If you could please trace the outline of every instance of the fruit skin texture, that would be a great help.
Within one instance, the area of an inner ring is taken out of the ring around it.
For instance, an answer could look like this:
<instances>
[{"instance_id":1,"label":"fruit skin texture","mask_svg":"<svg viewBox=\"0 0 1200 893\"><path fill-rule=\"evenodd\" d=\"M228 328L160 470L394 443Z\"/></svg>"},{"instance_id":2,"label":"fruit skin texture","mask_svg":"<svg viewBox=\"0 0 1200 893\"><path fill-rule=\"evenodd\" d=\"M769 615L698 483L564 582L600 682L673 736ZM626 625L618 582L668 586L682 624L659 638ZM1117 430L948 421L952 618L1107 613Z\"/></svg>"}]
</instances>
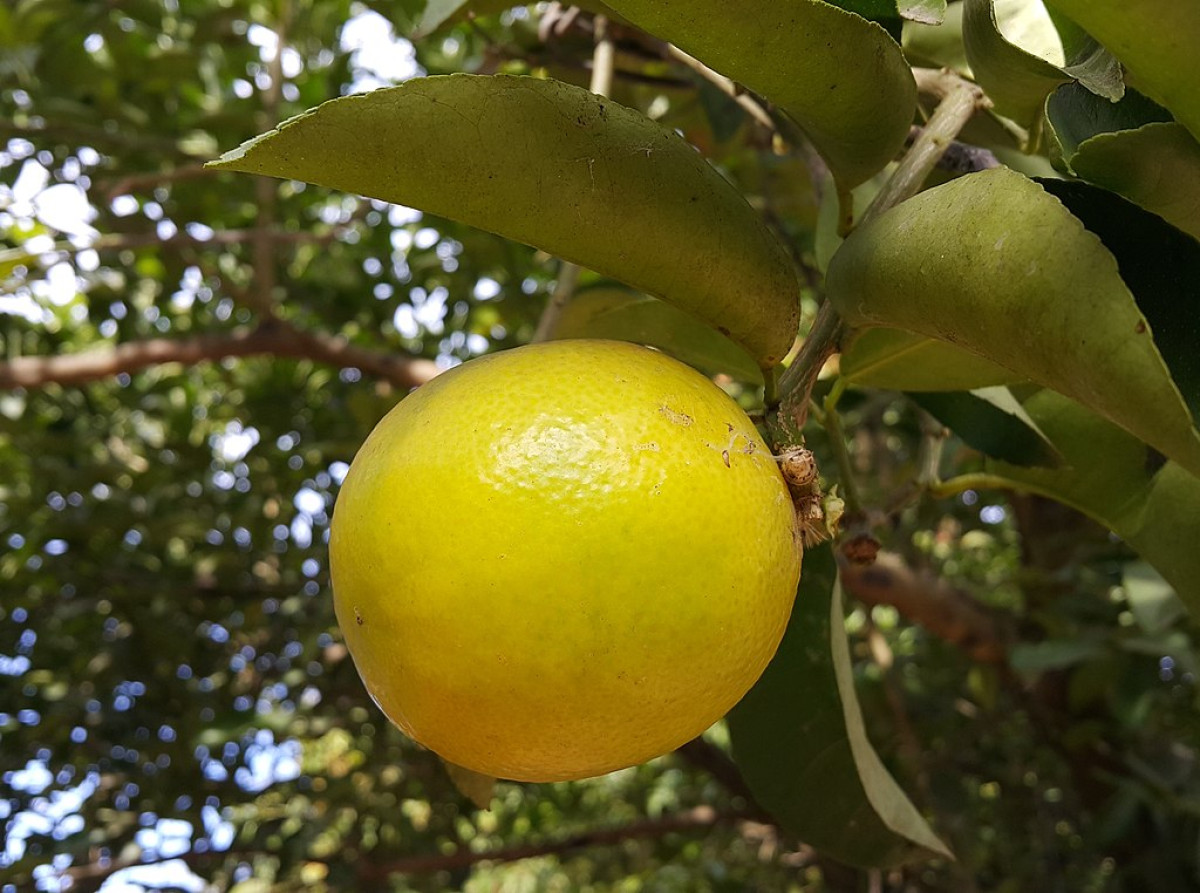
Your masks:
<instances>
[{"instance_id":1,"label":"fruit skin texture","mask_svg":"<svg viewBox=\"0 0 1200 893\"><path fill-rule=\"evenodd\" d=\"M584 778L643 762L687 742L725 714L757 680L778 646L790 613L802 560L792 504L776 463L743 410L703 375L659 353L625 343L581 340L532 345L478 359L444 373L403 400L378 425L356 456L337 500L330 543L335 609L351 653L372 698L404 732L451 762L488 775L527 782Z\"/></svg>"}]
</instances>

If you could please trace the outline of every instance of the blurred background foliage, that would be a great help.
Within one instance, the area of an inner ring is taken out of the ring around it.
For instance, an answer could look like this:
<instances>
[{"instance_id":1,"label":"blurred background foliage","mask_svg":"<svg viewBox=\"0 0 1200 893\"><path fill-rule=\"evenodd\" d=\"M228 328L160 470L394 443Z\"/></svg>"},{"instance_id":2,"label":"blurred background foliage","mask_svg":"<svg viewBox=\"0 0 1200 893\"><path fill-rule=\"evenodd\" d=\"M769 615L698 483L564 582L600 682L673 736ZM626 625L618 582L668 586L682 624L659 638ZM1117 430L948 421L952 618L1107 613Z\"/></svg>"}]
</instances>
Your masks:
<instances>
[{"instance_id":1,"label":"blurred background foliage","mask_svg":"<svg viewBox=\"0 0 1200 893\"><path fill-rule=\"evenodd\" d=\"M0 583L0 890L775 890L1196 890L1200 821L1195 637L1176 598L1120 543L1076 514L1044 500L970 491L953 500L899 501L885 546L916 581L908 594L941 593L943 619L974 618L961 636L881 586L853 586L848 626L868 727L886 762L956 852L959 861L864 873L831 862L774 827L744 794L720 727L678 753L601 779L569 784L500 785L489 811L458 795L436 759L393 730L369 701L341 644L329 598L325 543L333 499L358 443L411 382L382 358L403 354L446 366L529 339L558 274L553 258L447 221L321 189L202 171L202 162L317 102L425 72L541 72L586 86L591 55L590 13L565 22L555 4L521 7L486 2L412 43L423 0L16 0L0 7ZM818 248L820 177L810 177L811 152L773 139L735 102L645 38L622 32L613 97L681 131L745 192L810 269ZM945 465L970 470L980 457L894 393L850 391L841 403L862 504L889 509L937 442ZM36 380L14 381L13 360L78 354L89 357L74 380L46 368ZM815 429L810 442L833 469L824 434Z\"/></svg>"}]
</instances>

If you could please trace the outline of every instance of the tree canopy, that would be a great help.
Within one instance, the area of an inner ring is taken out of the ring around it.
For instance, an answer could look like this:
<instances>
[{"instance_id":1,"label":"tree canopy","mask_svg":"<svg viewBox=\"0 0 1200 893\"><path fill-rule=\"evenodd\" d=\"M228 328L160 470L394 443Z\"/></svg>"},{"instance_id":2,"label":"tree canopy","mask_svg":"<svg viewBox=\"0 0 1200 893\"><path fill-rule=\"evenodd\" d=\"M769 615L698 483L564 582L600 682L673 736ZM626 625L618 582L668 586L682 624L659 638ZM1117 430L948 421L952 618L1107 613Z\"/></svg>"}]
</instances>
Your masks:
<instances>
[{"instance_id":1,"label":"tree canopy","mask_svg":"<svg viewBox=\"0 0 1200 893\"><path fill-rule=\"evenodd\" d=\"M1192 890L1200 878L1196 611L1200 594L1200 369L1195 358L1200 230L1196 91L1185 70L1200 14L1156 3L1135 14L1114 3L869 2L641 3L513 6L481 0L23 0L0 8L0 823L0 890L170 888L240 890ZM838 540L808 550L797 608L781 655L726 723L652 763L581 782L475 788L390 725L364 690L334 620L326 555L330 513L351 459L373 425L411 389L471 357L552 336L648 342L708 373L752 412L805 441L848 508Z\"/></svg>"}]
</instances>

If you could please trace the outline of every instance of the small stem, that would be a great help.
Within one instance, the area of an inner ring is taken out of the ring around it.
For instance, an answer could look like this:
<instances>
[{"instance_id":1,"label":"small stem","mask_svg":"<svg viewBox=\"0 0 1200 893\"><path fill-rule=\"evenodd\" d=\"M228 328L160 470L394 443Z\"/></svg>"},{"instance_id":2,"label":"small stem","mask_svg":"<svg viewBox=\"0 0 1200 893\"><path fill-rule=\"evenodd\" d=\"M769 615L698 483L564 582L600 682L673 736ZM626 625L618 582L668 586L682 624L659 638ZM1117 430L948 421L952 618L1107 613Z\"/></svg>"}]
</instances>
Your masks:
<instances>
[{"instance_id":1,"label":"small stem","mask_svg":"<svg viewBox=\"0 0 1200 893\"><path fill-rule=\"evenodd\" d=\"M666 51L668 55L691 69L735 101L758 123L774 133L778 128L768 112L752 97L746 93L731 79L719 73L672 44L667 44Z\"/></svg>"},{"instance_id":2,"label":"small stem","mask_svg":"<svg viewBox=\"0 0 1200 893\"><path fill-rule=\"evenodd\" d=\"M964 474L939 482L931 482L928 486L928 492L935 498L951 498L969 490L988 489L1013 489L1017 486L1013 481L999 476L981 472Z\"/></svg>"},{"instance_id":3,"label":"small stem","mask_svg":"<svg viewBox=\"0 0 1200 893\"><path fill-rule=\"evenodd\" d=\"M605 97L610 96L614 72L615 46L609 32L607 16L596 16L594 20L594 38L595 42L590 87L591 92Z\"/></svg>"},{"instance_id":4,"label":"small stem","mask_svg":"<svg viewBox=\"0 0 1200 893\"><path fill-rule=\"evenodd\" d=\"M540 318L532 340L537 343L549 339L566 305L573 296L581 270L578 264L561 260L557 284ZM614 73L615 46L610 34L607 16L596 16L594 20L594 36L595 42L590 87L591 92L601 96L608 96L611 91Z\"/></svg>"},{"instance_id":5,"label":"small stem","mask_svg":"<svg viewBox=\"0 0 1200 893\"><path fill-rule=\"evenodd\" d=\"M854 227L854 208L853 191L839 182L835 182L836 195L838 204L838 214L837 233L842 238L847 237Z\"/></svg>"},{"instance_id":6,"label":"small stem","mask_svg":"<svg viewBox=\"0 0 1200 893\"><path fill-rule=\"evenodd\" d=\"M822 424L826 431L839 469L839 482L847 516L854 516L861 513L862 506L848 449L845 434L837 408L837 403L844 390L844 379L840 379L825 400Z\"/></svg>"},{"instance_id":7,"label":"small stem","mask_svg":"<svg viewBox=\"0 0 1200 893\"><path fill-rule=\"evenodd\" d=\"M825 412L815 399L810 397L808 408L809 415L820 425L825 428Z\"/></svg>"},{"instance_id":8,"label":"small stem","mask_svg":"<svg viewBox=\"0 0 1200 893\"><path fill-rule=\"evenodd\" d=\"M541 316L532 341L541 342L549 339L566 305L573 296L581 270L579 265L564 261L560 263L557 284Z\"/></svg>"},{"instance_id":9,"label":"small stem","mask_svg":"<svg viewBox=\"0 0 1200 893\"><path fill-rule=\"evenodd\" d=\"M776 367L773 367L763 370L764 384L764 405L769 407L775 404L778 399L778 376Z\"/></svg>"},{"instance_id":10,"label":"small stem","mask_svg":"<svg viewBox=\"0 0 1200 893\"><path fill-rule=\"evenodd\" d=\"M918 485L923 488L937 484L940 480L941 461L948 433L947 428L926 412L922 411L920 419L922 437L917 478Z\"/></svg>"},{"instance_id":11,"label":"small stem","mask_svg":"<svg viewBox=\"0 0 1200 893\"><path fill-rule=\"evenodd\" d=\"M918 192L933 169L957 136L978 110L989 107L989 101L978 86L948 71L931 72L926 69L915 69L914 73L922 90L941 95L941 101L926 125L859 221L859 225L866 223Z\"/></svg>"}]
</instances>

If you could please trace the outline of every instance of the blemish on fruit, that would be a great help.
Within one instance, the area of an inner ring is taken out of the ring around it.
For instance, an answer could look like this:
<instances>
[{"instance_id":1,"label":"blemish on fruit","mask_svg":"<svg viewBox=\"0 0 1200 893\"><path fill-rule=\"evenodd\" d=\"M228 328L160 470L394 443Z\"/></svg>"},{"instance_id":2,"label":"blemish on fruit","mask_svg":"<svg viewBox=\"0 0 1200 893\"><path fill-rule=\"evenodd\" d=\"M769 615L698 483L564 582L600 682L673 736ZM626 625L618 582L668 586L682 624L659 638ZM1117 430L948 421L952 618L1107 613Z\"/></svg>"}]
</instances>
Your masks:
<instances>
[{"instance_id":1,"label":"blemish on fruit","mask_svg":"<svg viewBox=\"0 0 1200 893\"><path fill-rule=\"evenodd\" d=\"M634 447L635 451L645 451L658 452L660 451L660 447L658 443L654 441L641 444L636 444Z\"/></svg>"},{"instance_id":2,"label":"blemish on fruit","mask_svg":"<svg viewBox=\"0 0 1200 893\"><path fill-rule=\"evenodd\" d=\"M363 618L357 606L354 608L355 620L357 625L362 626L364 622Z\"/></svg>"},{"instance_id":3,"label":"blemish on fruit","mask_svg":"<svg viewBox=\"0 0 1200 893\"><path fill-rule=\"evenodd\" d=\"M682 427L689 427L694 423L694 419L690 416L684 413L675 410L666 404L662 404L659 411L671 422Z\"/></svg>"},{"instance_id":4,"label":"blemish on fruit","mask_svg":"<svg viewBox=\"0 0 1200 893\"><path fill-rule=\"evenodd\" d=\"M1145 320L1139 320L1135 328L1135 332L1138 334L1144 334L1147 330L1147 326Z\"/></svg>"}]
</instances>

